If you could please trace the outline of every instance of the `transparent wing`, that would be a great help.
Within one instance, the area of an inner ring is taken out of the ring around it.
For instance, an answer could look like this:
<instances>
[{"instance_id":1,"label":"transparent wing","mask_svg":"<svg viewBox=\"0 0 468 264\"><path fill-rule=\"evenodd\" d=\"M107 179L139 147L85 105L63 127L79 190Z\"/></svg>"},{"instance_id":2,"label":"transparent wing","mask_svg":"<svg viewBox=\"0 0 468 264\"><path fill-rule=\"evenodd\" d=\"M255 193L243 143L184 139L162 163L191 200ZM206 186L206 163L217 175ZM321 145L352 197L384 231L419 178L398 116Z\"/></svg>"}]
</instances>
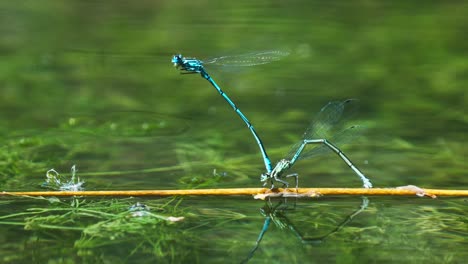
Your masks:
<instances>
[{"instance_id":1,"label":"transparent wing","mask_svg":"<svg viewBox=\"0 0 468 264\"><path fill-rule=\"evenodd\" d=\"M229 56L225 56L209 59L207 60L203 60L203 64L210 64L223 66L245 67L266 64L271 62L278 61L289 55L291 53L284 51L272 50L274 51L267 51L255 52L239 55Z\"/></svg>"},{"instance_id":2,"label":"transparent wing","mask_svg":"<svg viewBox=\"0 0 468 264\"><path fill-rule=\"evenodd\" d=\"M364 130L363 126L354 125L347 128L332 137L326 139L334 145L340 148L344 145L348 143L352 143L360 135L361 135ZM315 146L308 145L298 158L298 160L309 158L333 152L330 148L323 144L318 144Z\"/></svg>"},{"instance_id":3,"label":"transparent wing","mask_svg":"<svg viewBox=\"0 0 468 264\"><path fill-rule=\"evenodd\" d=\"M343 101L332 101L325 105L316 116L310 126L308 127L303 135L302 140L292 146L287 158L292 158L295 154L297 150L304 140L319 139L326 139L333 144L339 147L344 144L352 141L362 132L363 128L362 126L350 125L349 121L355 113L357 109L357 100L351 99ZM301 154L298 159L304 159L323 154L331 151L329 148L322 144L318 144L316 145L308 145Z\"/></svg>"}]
</instances>

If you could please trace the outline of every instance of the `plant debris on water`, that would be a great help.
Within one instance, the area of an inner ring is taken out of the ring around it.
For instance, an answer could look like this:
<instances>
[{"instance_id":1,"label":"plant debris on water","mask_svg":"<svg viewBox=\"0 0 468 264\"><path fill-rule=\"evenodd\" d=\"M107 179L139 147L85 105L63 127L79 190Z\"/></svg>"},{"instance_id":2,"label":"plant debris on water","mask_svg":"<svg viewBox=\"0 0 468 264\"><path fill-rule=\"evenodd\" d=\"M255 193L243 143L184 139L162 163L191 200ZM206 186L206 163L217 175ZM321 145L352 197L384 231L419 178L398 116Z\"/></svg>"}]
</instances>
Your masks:
<instances>
[{"instance_id":1,"label":"plant debris on water","mask_svg":"<svg viewBox=\"0 0 468 264\"><path fill-rule=\"evenodd\" d=\"M76 165L73 165L71 169L71 175L69 179L59 174L55 169L51 169L46 172L46 182L42 186L56 190L65 191L79 191L83 190L84 181L81 181L79 177L76 176L77 168L76 170Z\"/></svg>"}]
</instances>

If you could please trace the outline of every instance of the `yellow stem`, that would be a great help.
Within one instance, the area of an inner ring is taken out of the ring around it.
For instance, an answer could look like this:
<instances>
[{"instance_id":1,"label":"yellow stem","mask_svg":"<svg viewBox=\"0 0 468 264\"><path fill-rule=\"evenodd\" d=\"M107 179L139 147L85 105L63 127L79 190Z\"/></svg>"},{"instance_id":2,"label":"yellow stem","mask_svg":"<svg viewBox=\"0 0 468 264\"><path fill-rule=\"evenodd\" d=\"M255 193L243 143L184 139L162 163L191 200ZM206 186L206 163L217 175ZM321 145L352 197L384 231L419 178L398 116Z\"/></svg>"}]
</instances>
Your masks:
<instances>
[{"instance_id":1,"label":"yellow stem","mask_svg":"<svg viewBox=\"0 0 468 264\"><path fill-rule=\"evenodd\" d=\"M438 196L468 196L468 190L421 189L417 189L397 187L399 188L373 188L369 189L361 188L300 188L296 190L292 188L286 189L281 188L273 190L265 188L238 188L216 189L199 189L177 190L118 190L96 191L42 191L12 192L2 191L0 196L90 196L181 196L201 196L208 195L219 196L242 195L251 195L264 194L273 196L278 195L292 195L296 194L300 196L340 195L354 195L377 196L411 196L416 194L429 196L433 197Z\"/></svg>"}]
</instances>

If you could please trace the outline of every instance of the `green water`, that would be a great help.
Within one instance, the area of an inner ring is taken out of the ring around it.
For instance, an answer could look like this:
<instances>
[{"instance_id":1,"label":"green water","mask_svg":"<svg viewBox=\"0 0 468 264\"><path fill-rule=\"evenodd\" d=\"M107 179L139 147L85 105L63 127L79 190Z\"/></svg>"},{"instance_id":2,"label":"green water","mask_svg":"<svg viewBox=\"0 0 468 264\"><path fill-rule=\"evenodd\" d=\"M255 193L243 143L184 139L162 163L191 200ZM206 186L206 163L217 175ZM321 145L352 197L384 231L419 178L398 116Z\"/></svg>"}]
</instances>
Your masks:
<instances>
[{"instance_id":1,"label":"green water","mask_svg":"<svg viewBox=\"0 0 468 264\"><path fill-rule=\"evenodd\" d=\"M383 2L255 1L73 1L3 1L0 6L0 190L15 191L43 190L46 172L53 168L67 177L75 164L87 190L101 190L260 187L259 177L264 168L257 145L246 127L208 82L196 75L181 75L170 65L171 56L177 53L203 58L267 50L287 50L292 54L278 62L246 69L208 69L213 77L253 123L274 163L284 157L292 144L297 142L312 118L326 102L354 98L359 99L360 108L353 120L365 127L365 133L342 149L372 181L375 187L392 187L410 184L430 188L467 189L468 71L467 4L462 2ZM0 263L238 263L245 260L254 246L265 219L260 210L266 203L249 197L225 198L216 197L194 198L112 199L42 199L2 197L0 203ZM250 262L255 263L463 263L467 257L467 200L463 198L420 198L369 197L369 206L321 243L306 244L303 239L322 236L332 231L362 205L361 197L326 197L288 201L289 209L272 212L274 219ZM359 180L340 159L330 154L297 163L290 171L300 173L300 187L361 187ZM133 217L127 208L138 201L151 207L151 216ZM168 216L185 217L181 222L167 221ZM294 230L300 230L302 241Z\"/></svg>"}]
</instances>

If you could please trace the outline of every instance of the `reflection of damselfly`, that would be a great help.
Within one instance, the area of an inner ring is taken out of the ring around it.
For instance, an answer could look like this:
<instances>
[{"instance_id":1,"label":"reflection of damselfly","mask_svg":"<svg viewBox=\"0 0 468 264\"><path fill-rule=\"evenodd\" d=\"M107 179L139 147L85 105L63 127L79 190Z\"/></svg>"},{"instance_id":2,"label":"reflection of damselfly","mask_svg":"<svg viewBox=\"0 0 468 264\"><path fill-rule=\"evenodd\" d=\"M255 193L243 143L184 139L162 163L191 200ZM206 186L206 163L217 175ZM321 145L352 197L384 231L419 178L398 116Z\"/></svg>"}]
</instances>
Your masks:
<instances>
[{"instance_id":1,"label":"reflection of damselfly","mask_svg":"<svg viewBox=\"0 0 468 264\"><path fill-rule=\"evenodd\" d=\"M247 263L251 259L258 248L265 234L269 227L272 220L278 228L283 229L288 229L304 244L318 244L322 243L330 236L338 232L351 221L352 221L354 217L358 215L368 207L369 201L367 197L362 197L362 202L359 208L351 214L349 215L330 232L318 237L306 237L293 223L286 215L287 205L285 205L284 200L282 200L274 206L272 205L271 201L267 201L265 206L261 210L262 215L265 217L265 221L253 248L250 251L247 257L241 263Z\"/></svg>"},{"instance_id":2,"label":"reflection of damselfly","mask_svg":"<svg viewBox=\"0 0 468 264\"><path fill-rule=\"evenodd\" d=\"M259 147L262 154L266 169L266 173L261 175L261 181L266 183L269 179L271 183L271 188L274 188L274 183L279 182L288 187L288 182L281 178L285 171L291 167L295 162L301 158L312 156L307 154L314 153L310 150L302 152L307 144L321 144L338 155L361 179L365 188L371 188L372 184L364 175L337 146L332 143L324 135L339 122L346 106L354 100L347 100L343 102L330 102L322 109L314 122L306 131L301 142L293 149L293 155L285 159L280 160L273 169L271 162L260 138L247 118L227 95L221 89L207 72L204 67L204 62L193 58L185 58L181 55L175 55L172 60L175 66L184 73L200 73L202 77L209 81L212 85L229 104L245 123L253 135ZM208 62L227 64L232 62L236 65L243 66L248 66L268 63L279 59L288 54L275 51L273 51L229 57L221 57ZM339 134L337 140L347 139L356 126L352 126ZM298 186L298 174L292 174L285 177L296 177L296 189Z\"/></svg>"}]
</instances>

